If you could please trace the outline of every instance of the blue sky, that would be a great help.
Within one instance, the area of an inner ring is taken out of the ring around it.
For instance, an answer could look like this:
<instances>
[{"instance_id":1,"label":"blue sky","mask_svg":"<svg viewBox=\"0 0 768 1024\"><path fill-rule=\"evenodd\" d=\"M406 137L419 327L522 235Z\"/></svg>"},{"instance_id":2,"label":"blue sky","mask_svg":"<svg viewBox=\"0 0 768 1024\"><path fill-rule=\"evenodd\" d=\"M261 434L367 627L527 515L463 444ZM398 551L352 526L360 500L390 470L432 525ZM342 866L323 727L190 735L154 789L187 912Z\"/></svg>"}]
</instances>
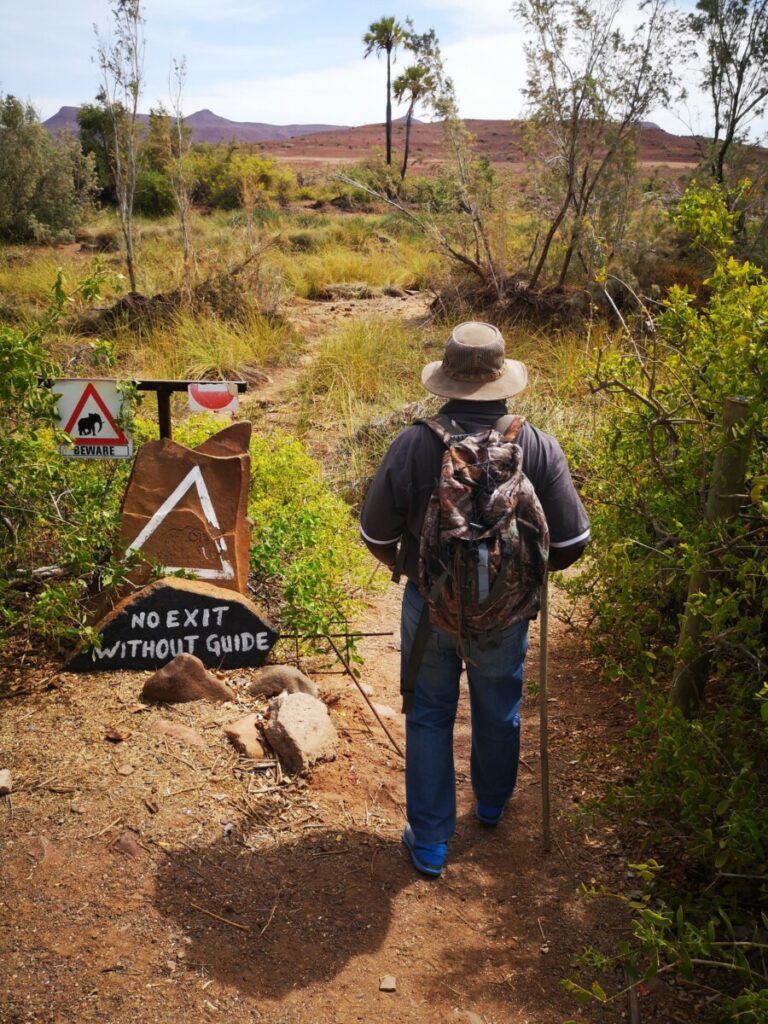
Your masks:
<instances>
[{"instance_id":1,"label":"blue sky","mask_svg":"<svg viewBox=\"0 0 768 1024\"><path fill-rule=\"evenodd\" d=\"M434 27L442 44L448 72L454 77L462 114L467 117L506 118L522 116L525 69L523 37L510 10L512 0L423 0L403 6L379 2L316 2L297 0L145 0L146 32L145 86L140 109L145 110L168 95L168 70L172 58L186 57L188 69L184 108L187 114L205 106L232 120L264 121L277 124L320 122L362 124L384 119L384 69L374 56L363 61L361 37L370 22L385 14L410 15L419 31ZM92 100L97 90L98 71L92 60L95 48L94 23L108 34L111 18L108 0L34 0L24 5L15 0L0 0L0 91L31 100L45 119L62 107ZM677 134L707 129L706 106L693 92L687 104L674 110L652 112L651 119ZM628 10L637 9L637 0L628 0Z\"/></svg>"}]
</instances>

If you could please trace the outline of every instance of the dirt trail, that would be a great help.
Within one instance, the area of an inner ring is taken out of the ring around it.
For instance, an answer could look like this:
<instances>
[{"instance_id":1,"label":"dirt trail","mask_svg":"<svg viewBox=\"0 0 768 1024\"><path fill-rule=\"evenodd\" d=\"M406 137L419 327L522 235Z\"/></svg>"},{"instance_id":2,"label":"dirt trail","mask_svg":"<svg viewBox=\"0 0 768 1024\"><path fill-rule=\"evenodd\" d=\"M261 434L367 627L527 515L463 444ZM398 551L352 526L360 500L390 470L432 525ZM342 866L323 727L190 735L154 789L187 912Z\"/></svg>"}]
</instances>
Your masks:
<instances>
[{"instance_id":1,"label":"dirt trail","mask_svg":"<svg viewBox=\"0 0 768 1024\"><path fill-rule=\"evenodd\" d=\"M418 326L429 318L429 302L425 293L407 293L401 296L383 295L367 299L349 299L327 302L320 302L296 298L287 312L291 323L305 338L306 350L295 365L278 369L271 374L269 381L248 392L241 401L242 410L254 421L289 431L294 430L297 417L297 400L298 386L303 375L311 364L326 335L349 319L365 317L393 317Z\"/></svg>"},{"instance_id":2,"label":"dirt trail","mask_svg":"<svg viewBox=\"0 0 768 1024\"><path fill-rule=\"evenodd\" d=\"M238 691L237 706L196 704L148 709L137 701L143 674L58 675L55 666L16 666L7 673L29 691L5 703L0 730L0 766L12 767L16 780L13 801L0 808L0 840L3 866L0 898L0 1022L107 1022L250 1021L274 1024L443 1024L558 1024L567 1019L613 1023L626 1019L626 999L580 1011L561 986L574 956L591 943L611 954L627 931L619 902L580 896L581 885L604 884L614 892L636 888L615 835L573 812L619 770L610 747L624 735L626 711L616 694L596 683L596 670L577 637L555 620L552 629L550 720L554 847L545 855L541 842L539 741L535 695L527 698L520 783L513 803L497 829L482 828L473 818L468 772L469 726L465 693L456 732L459 823L445 876L433 882L416 875L398 840L404 821L403 766L354 687L331 666L313 666L341 737L339 757L302 780L284 779L270 761L258 766L237 759L220 728L255 703L244 692L248 671L226 674ZM399 592L393 584L371 602L360 628L393 633L364 641L364 679L378 703L398 708ZM278 423L284 417L298 373L289 369L259 396ZM660 987L643 1002L643 1023L691 1019L667 1010L668 993ZM203 744L193 748L155 732L159 718L194 727ZM319 344L331 310L302 306L298 315L317 327L310 349ZM533 629L528 677L536 679L537 632ZM389 727L403 744L402 716L394 712ZM378 990L383 975L395 976L396 992ZM391 309L414 314L418 304L411 299ZM621 986L623 977L600 978L606 988Z\"/></svg>"}]
</instances>

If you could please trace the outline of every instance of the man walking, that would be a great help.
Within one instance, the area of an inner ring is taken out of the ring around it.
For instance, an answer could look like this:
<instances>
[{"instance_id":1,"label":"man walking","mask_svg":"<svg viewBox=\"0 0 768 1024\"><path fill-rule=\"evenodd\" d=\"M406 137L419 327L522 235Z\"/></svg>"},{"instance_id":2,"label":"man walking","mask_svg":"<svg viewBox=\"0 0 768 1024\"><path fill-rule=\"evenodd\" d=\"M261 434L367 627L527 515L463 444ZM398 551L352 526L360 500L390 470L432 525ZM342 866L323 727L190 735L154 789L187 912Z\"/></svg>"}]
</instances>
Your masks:
<instances>
[{"instance_id":1,"label":"man walking","mask_svg":"<svg viewBox=\"0 0 768 1024\"><path fill-rule=\"evenodd\" d=\"M499 631L498 635L454 635L429 623L420 630L424 600L419 590L420 537L432 493L439 484L446 440L425 423L417 423L400 432L384 456L365 499L361 516L361 534L372 554L386 565L401 568L408 578L403 597L401 625L401 688L414 690L406 695L406 793L408 822L402 837L416 869L432 877L440 876L455 827L456 813L453 736L462 664L466 664L472 721L471 776L478 822L490 826L498 823L515 787L520 749L520 710L524 667L528 638L528 617ZM528 382L525 364L504 357L504 339L493 325L471 321L456 326L446 344L442 361L430 363L422 370L421 383L431 393L449 400L440 409L440 423L450 423L456 435L470 435L496 428L502 433L509 427L506 400L522 391ZM589 524L558 441L528 423L517 421L510 430L522 452L522 471L534 487L549 530L549 569L564 569L577 560L589 541Z\"/></svg>"}]
</instances>

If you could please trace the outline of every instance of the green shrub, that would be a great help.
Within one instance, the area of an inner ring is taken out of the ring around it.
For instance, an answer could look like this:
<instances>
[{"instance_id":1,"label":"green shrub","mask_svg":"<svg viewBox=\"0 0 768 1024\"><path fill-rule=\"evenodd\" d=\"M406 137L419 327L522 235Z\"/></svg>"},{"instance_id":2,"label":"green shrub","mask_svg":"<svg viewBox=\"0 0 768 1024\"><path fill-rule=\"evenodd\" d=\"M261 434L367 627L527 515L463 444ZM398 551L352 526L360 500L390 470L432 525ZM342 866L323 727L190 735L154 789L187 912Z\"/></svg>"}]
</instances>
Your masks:
<instances>
[{"instance_id":1,"label":"green shrub","mask_svg":"<svg viewBox=\"0 0 768 1024\"><path fill-rule=\"evenodd\" d=\"M56 242L72 240L74 230L92 213L96 183L93 159L83 155L79 142L66 134L55 140L41 124L34 108L11 96L0 96L0 239L12 241Z\"/></svg>"},{"instance_id":2,"label":"green shrub","mask_svg":"<svg viewBox=\"0 0 768 1024\"><path fill-rule=\"evenodd\" d=\"M639 718L635 736L640 773L637 783L623 794L627 815L653 820L657 859L670 866L655 877L656 918L642 917L635 931L652 971L675 968L693 979L697 958L721 964L724 998L737 997L746 1005L766 1000L766 978L761 962L768 896L768 732L764 700L768 505L763 496L768 455L768 280L758 268L728 255L733 219L718 188L703 190L693 185L682 200L676 221L709 252L708 300L698 306L688 291L674 286L656 322L647 313L623 346L602 354L592 378L593 387L608 396L610 405L592 440L585 487L592 511L592 560L570 587L589 599L594 617L593 639L609 677L628 682L639 691ZM722 414L725 401L731 394L749 397L752 453L747 473L749 496L735 522L707 524L702 516L714 456L723 444ZM714 557L718 560L707 589L695 602L705 622L701 644L712 660L707 701L697 719L688 722L669 703L668 694L689 575Z\"/></svg>"},{"instance_id":3,"label":"green shrub","mask_svg":"<svg viewBox=\"0 0 768 1024\"><path fill-rule=\"evenodd\" d=\"M153 218L158 218L170 215L176 208L176 201L170 181L166 175L157 170L148 169L140 172L137 177L134 207L134 212Z\"/></svg>"},{"instance_id":4,"label":"green shrub","mask_svg":"<svg viewBox=\"0 0 768 1024\"><path fill-rule=\"evenodd\" d=\"M188 156L188 176L192 184L192 199L197 204L213 208L232 210L245 206L250 208L268 205L274 202L284 205L292 198L295 190L295 175L289 168L285 168L269 157L250 152L243 147L216 145L196 145Z\"/></svg>"},{"instance_id":5,"label":"green shrub","mask_svg":"<svg viewBox=\"0 0 768 1024\"><path fill-rule=\"evenodd\" d=\"M0 475L4 482L0 506L0 529L5 535L0 554L0 626L5 637L24 631L48 641L69 641L80 635L86 627L86 591L93 578L118 572L110 563L110 553L118 524L121 483L126 479L128 468L124 463L82 462L61 457L56 446L62 439L58 432L53 394L39 382L60 375L46 352L46 341L74 296L65 292L59 275L48 315L30 327L0 326L0 416L5 427L0 435ZM98 294L98 280L90 278L76 290L88 301ZM47 571L36 577L35 570L53 566L52 578L45 582Z\"/></svg>"},{"instance_id":6,"label":"green shrub","mask_svg":"<svg viewBox=\"0 0 768 1024\"><path fill-rule=\"evenodd\" d=\"M280 433L266 435L254 434L250 445L251 479L248 515L253 523L251 550L251 568L256 595L282 631L313 635L336 631L346 621L353 621L362 609L361 594L371 573L370 560L359 540L358 530L348 507L331 489L320 468L300 441ZM175 440L194 447L220 427L220 423L207 416L193 416L175 430ZM306 650L325 650L328 646L321 641L306 641L300 645Z\"/></svg>"}]
</instances>

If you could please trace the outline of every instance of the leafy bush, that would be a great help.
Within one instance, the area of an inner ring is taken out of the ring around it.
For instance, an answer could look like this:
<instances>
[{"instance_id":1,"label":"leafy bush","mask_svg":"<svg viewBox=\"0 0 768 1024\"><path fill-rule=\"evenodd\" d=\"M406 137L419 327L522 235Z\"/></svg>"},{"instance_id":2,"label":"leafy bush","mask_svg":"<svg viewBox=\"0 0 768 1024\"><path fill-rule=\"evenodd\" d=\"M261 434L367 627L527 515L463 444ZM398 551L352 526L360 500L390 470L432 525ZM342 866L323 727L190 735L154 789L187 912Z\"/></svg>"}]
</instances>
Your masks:
<instances>
[{"instance_id":1,"label":"leafy bush","mask_svg":"<svg viewBox=\"0 0 768 1024\"><path fill-rule=\"evenodd\" d=\"M251 478L248 515L252 521L251 568L256 595L282 630L307 634L333 632L346 620L352 620L361 609L360 596L370 576L370 559L359 541L357 528L347 505L332 491L321 470L300 441L278 432L270 435L254 434L250 444ZM204 414L190 418L174 430L175 440L194 447L221 427L221 423ZM307 650L325 649L322 642L301 644Z\"/></svg>"},{"instance_id":2,"label":"leafy bush","mask_svg":"<svg viewBox=\"0 0 768 1024\"><path fill-rule=\"evenodd\" d=\"M148 169L141 171L137 177L134 205L135 212L153 218L164 217L176 211L176 201L170 180L165 174L157 170Z\"/></svg>"},{"instance_id":3,"label":"leafy bush","mask_svg":"<svg viewBox=\"0 0 768 1024\"><path fill-rule=\"evenodd\" d=\"M74 231L92 211L96 182L92 157L83 155L79 142L68 135L62 135L56 142L41 124L35 109L12 96L0 97L0 225L0 240L33 242L70 241Z\"/></svg>"},{"instance_id":4,"label":"leafy bush","mask_svg":"<svg viewBox=\"0 0 768 1024\"><path fill-rule=\"evenodd\" d=\"M292 196L295 190L295 176L290 169L281 167L271 158L253 153L233 145L227 146L198 145L189 153L187 170L188 178L192 183L192 198L195 203L212 208L231 210L238 209L242 206L262 206L274 203L285 204Z\"/></svg>"},{"instance_id":5,"label":"leafy bush","mask_svg":"<svg viewBox=\"0 0 768 1024\"><path fill-rule=\"evenodd\" d=\"M0 474L4 482L0 506L0 528L6 536L0 553L0 625L5 636L24 629L47 640L71 641L84 630L87 616L85 605L86 590L94 575L115 575L109 556L118 523L121 483L128 474L124 463L82 462L61 458L56 447L63 437L57 430L54 399L50 389L40 386L40 379L56 378L58 371L46 352L45 339L61 319L74 294L66 294L59 275L48 315L28 328L0 325L0 413L5 427L0 435ZM76 291L87 301L98 295L98 279L85 280Z\"/></svg>"},{"instance_id":6,"label":"leafy bush","mask_svg":"<svg viewBox=\"0 0 768 1024\"><path fill-rule=\"evenodd\" d=\"M763 495L768 444L768 281L762 271L729 255L733 219L718 188L704 190L693 185L682 199L676 222L709 254L708 299L698 306L685 288L673 287L659 317L644 316L624 345L600 357L592 381L594 389L608 396L611 406L593 438L586 482L593 523L592 562L570 587L589 598L595 618L594 639L609 676L640 686L639 719L635 735L642 766L639 782L624 795L630 816L653 818L661 858L671 865L654 883L661 919L654 928L637 927L637 937L650 957L650 972L673 967L693 976L696 957L720 964L731 977L722 987L730 995L742 987L741 1000L765 1000L766 979L760 961L768 902L768 730L764 699L768 504ZM748 396L752 453L747 472L749 496L735 522L706 523L703 514L713 459L725 440L721 424L725 400L732 395ZM707 703L696 721L688 721L667 702L689 575L715 559L707 590L693 602L705 621L702 647L711 657L712 674ZM677 902L686 926L675 924Z\"/></svg>"}]
</instances>

